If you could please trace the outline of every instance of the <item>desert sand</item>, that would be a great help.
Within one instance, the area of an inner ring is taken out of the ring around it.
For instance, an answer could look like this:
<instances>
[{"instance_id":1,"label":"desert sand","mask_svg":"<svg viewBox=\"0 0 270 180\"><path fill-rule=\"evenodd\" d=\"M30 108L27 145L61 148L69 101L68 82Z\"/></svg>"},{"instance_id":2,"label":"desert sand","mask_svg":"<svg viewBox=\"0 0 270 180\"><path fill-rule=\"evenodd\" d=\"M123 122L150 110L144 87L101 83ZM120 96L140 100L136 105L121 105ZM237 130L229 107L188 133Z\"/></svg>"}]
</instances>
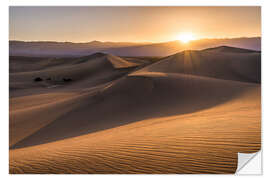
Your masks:
<instances>
[{"instance_id":1,"label":"desert sand","mask_svg":"<svg viewBox=\"0 0 270 180\"><path fill-rule=\"evenodd\" d=\"M118 57L109 54L99 53L88 56L76 58L42 58L10 57L10 138L9 149L10 159L9 164L11 173L119 173L123 174L136 173L234 173L237 167L237 152L248 153L259 151L261 147L261 93L260 76L261 56L260 52L243 49L223 46L199 51L183 51L167 57L155 58ZM43 81L34 81L39 76Z\"/></svg>"}]
</instances>

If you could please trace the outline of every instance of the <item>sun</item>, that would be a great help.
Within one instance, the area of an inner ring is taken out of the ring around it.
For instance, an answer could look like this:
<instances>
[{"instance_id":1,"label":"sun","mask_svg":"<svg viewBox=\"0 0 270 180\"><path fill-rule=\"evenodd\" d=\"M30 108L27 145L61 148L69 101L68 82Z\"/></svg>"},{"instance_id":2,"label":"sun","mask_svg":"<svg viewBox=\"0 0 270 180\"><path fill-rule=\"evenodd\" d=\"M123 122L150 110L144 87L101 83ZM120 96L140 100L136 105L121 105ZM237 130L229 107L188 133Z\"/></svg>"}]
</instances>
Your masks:
<instances>
[{"instance_id":1,"label":"sun","mask_svg":"<svg viewBox=\"0 0 270 180\"><path fill-rule=\"evenodd\" d=\"M182 33L184 34L180 34L178 37L178 41L179 40L183 43L188 43L193 40L195 40L194 35L191 33Z\"/></svg>"}]
</instances>

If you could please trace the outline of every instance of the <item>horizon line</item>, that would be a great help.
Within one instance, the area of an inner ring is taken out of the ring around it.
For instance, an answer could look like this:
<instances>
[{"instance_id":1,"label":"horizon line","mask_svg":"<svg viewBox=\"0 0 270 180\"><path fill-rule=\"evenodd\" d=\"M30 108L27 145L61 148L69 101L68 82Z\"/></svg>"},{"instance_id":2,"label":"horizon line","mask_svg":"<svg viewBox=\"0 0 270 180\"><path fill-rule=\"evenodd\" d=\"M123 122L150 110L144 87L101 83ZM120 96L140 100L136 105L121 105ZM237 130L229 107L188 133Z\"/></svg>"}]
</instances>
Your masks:
<instances>
[{"instance_id":1,"label":"horizon line","mask_svg":"<svg viewBox=\"0 0 270 180\"><path fill-rule=\"evenodd\" d=\"M166 41L154 42L148 41L150 42L144 41L139 42L125 41L102 41L98 40L86 41L77 41L79 42L73 41L66 41L48 40L20 40L12 39L8 41L12 41L29 42L47 42L64 43L68 43L81 44L94 42L109 43L128 43L141 44L145 44L149 43L150 44L154 44L170 42L179 41L179 40L175 39L177 40ZM217 38L202 38L193 40L191 41L208 40L218 40L235 39L239 39L244 38L248 39L255 38L261 38L261 36L254 36L250 37L244 36L238 36L240 37L235 37L229 38L231 37Z\"/></svg>"}]
</instances>

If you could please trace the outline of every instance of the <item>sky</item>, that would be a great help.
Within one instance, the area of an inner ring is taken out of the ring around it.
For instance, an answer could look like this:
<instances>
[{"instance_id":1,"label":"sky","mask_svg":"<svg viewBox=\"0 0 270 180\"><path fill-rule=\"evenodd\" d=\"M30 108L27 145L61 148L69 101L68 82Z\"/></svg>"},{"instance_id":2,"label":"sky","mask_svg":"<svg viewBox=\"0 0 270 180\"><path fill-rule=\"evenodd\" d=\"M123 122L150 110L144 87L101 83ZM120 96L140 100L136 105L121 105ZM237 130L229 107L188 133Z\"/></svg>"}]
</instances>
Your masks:
<instances>
[{"instance_id":1,"label":"sky","mask_svg":"<svg viewBox=\"0 0 270 180\"><path fill-rule=\"evenodd\" d=\"M163 42L177 40L184 34L192 34L193 39L212 38L221 38L250 37L261 36L261 11L260 7L32 7L16 7L14 6L9 8L9 40L15 40L34 41L89 42L94 40L103 41L126 42Z\"/></svg>"}]
</instances>

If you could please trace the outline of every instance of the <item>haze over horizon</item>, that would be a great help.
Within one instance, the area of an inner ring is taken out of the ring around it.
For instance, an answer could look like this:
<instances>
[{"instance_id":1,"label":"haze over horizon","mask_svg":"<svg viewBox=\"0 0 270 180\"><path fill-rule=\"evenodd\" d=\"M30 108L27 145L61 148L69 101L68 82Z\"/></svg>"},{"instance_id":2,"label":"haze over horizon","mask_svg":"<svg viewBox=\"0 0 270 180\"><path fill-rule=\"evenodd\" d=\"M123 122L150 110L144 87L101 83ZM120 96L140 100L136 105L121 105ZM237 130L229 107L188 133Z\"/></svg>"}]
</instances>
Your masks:
<instances>
[{"instance_id":1,"label":"haze over horizon","mask_svg":"<svg viewBox=\"0 0 270 180\"><path fill-rule=\"evenodd\" d=\"M31 42L48 42L65 43L89 43L93 42L110 43L130 43L147 44L153 44L162 43L171 42L175 42L179 41L178 39L167 41L154 42L148 41L143 41L139 42L133 41L109 41L103 40L105 41L98 40L82 41L78 42L74 41L65 41L47 40L28 40L12 39L8 40L10 41L14 41ZM244 37L238 36L240 37L224 38L203 38L192 40L193 41L207 40L208 39L210 40L215 39L219 40L226 39L233 39L256 38L261 38L261 36L256 36L246 37L242 36Z\"/></svg>"},{"instance_id":2,"label":"haze over horizon","mask_svg":"<svg viewBox=\"0 0 270 180\"><path fill-rule=\"evenodd\" d=\"M10 40L31 41L45 41L72 42L76 43L81 42L101 41L104 42L140 42L155 43L179 40L179 37L184 34L191 34L195 40L200 39L216 39L246 37L261 37L261 19L260 7L16 7L14 6L10 8L10 22L9 26L10 30Z\"/></svg>"}]
</instances>

